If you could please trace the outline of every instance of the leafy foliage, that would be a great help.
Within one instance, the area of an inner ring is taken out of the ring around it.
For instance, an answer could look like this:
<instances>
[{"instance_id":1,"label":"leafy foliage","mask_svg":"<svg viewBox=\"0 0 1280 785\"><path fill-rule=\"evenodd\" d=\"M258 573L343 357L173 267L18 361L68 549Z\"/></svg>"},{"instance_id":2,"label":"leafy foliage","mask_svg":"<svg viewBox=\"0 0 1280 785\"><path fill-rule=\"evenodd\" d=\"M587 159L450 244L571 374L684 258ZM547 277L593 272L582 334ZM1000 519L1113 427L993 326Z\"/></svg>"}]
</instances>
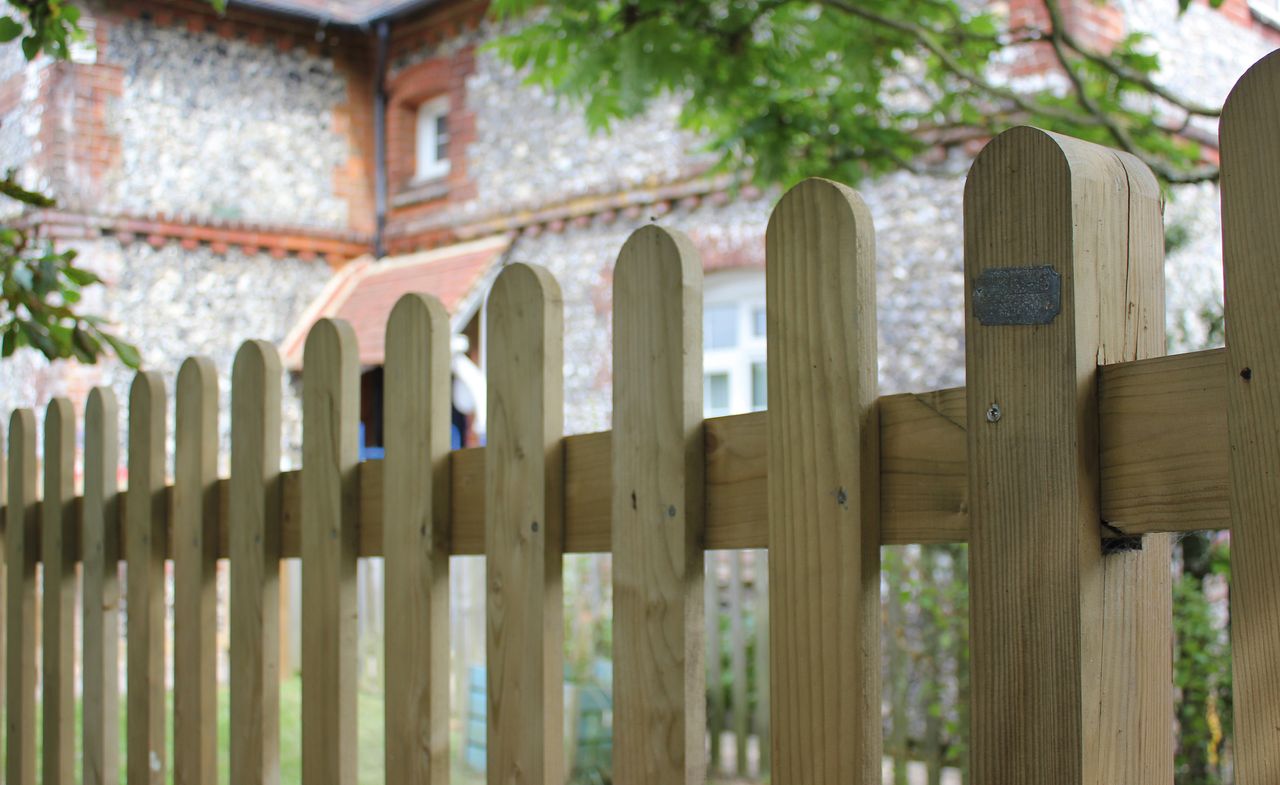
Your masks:
<instances>
[{"instance_id":1,"label":"leafy foliage","mask_svg":"<svg viewBox=\"0 0 1280 785\"><path fill-rule=\"evenodd\" d=\"M1009 30L1002 17L957 0L719 0L691 3L674 0L562 0L544 6L532 0L496 0L491 7L500 19L530 19L496 43L498 53L527 72L529 80L581 105L591 126L600 129L641 112L656 99L672 94L682 99L681 125L703 135L725 169L748 168L760 182L787 184L816 173L848 182L906 167L924 150L940 141L996 133L1014 124L1029 123L1125 149L1144 159L1167 182L1215 179L1217 169L1202 162L1199 147L1181 135L1189 118L1217 116L1219 109L1186 102L1154 81L1160 61L1144 50L1144 37L1131 34L1105 54L1084 47L1062 23L1058 0L1046 0L1049 28ZM1037 45L1054 53L1063 78L1014 87L1007 66L1013 48Z\"/></svg>"},{"instance_id":2,"label":"leafy foliage","mask_svg":"<svg viewBox=\"0 0 1280 785\"><path fill-rule=\"evenodd\" d=\"M80 26L81 12L78 6L64 0L9 0L8 6L17 14L9 16L0 16L0 43L11 42L21 37L21 45L25 59L32 60L42 51L55 58L66 59L70 57L70 44L85 40L85 32ZM210 0L211 4L220 12L225 9L226 0Z\"/></svg>"},{"instance_id":3,"label":"leafy foliage","mask_svg":"<svg viewBox=\"0 0 1280 785\"><path fill-rule=\"evenodd\" d=\"M93 363L109 349L126 365L137 368L141 360L137 348L104 328L105 319L76 311L85 287L102 283L95 273L76 265L76 250L57 250L51 241L39 239L38 228L0 224L0 356L9 357L21 347L33 347L50 360L74 358L85 363ZM34 60L42 51L62 60L70 56L70 44L84 40L79 8L61 0L10 0L9 6L18 16L0 16L0 43L12 42L21 37L22 52L27 60ZM11 169L0 182L0 193L30 208L41 209L56 206L53 198L27 189L18 182L16 172Z\"/></svg>"},{"instance_id":4,"label":"leafy foliage","mask_svg":"<svg viewBox=\"0 0 1280 785\"><path fill-rule=\"evenodd\" d=\"M51 242L34 238L25 229L4 225L0 230L0 356L9 357L19 348L29 345L50 359L74 358L86 363L94 363L108 346L127 366L137 367L140 361L137 348L103 329L104 321L100 316L78 314L74 309L80 301L84 287L102 283L97 274L75 265L76 250L57 251ZM11 170L0 184L0 192L31 206L48 207L54 203L47 196L25 190L14 181L14 174Z\"/></svg>"},{"instance_id":5,"label":"leafy foliage","mask_svg":"<svg viewBox=\"0 0 1280 785\"><path fill-rule=\"evenodd\" d=\"M1174 583L1174 623L1175 641L1174 682L1180 696L1177 707L1178 732L1174 776L1178 785L1219 785L1227 781L1229 746L1232 735L1232 677L1229 638L1222 614L1222 606L1211 601L1207 589L1214 583L1220 588L1229 578L1229 542L1225 536L1197 533L1184 538L1180 544L1183 571Z\"/></svg>"}]
</instances>

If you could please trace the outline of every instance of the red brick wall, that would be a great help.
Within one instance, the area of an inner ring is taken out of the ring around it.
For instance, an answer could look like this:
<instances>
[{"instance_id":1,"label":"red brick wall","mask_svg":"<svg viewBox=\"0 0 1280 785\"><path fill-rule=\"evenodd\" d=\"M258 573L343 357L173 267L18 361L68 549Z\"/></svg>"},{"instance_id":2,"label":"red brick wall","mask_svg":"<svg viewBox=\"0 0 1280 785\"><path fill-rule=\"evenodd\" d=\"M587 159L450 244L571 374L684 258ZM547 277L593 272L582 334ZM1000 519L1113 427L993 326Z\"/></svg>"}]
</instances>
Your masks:
<instances>
[{"instance_id":1,"label":"red brick wall","mask_svg":"<svg viewBox=\"0 0 1280 785\"><path fill-rule=\"evenodd\" d=\"M123 74L120 68L105 61L109 27L99 22L93 30L93 41L99 53L95 63L58 62L49 66L42 83L39 99L45 110L40 133L41 150L36 164L53 184L54 195L66 206L83 208L101 196L105 178L120 161L121 151L119 139L108 128L109 101L122 95Z\"/></svg>"},{"instance_id":2,"label":"red brick wall","mask_svg":"<svg viewBox=\"0 0 1280 785\"><path fill-rule=\"evenodd\" d=\"M415 146L417 111L420 104L443 95L448 95L450 108L448 117L450 170L446 178L448 193L445 199L453 201L474 196L474 188L469 187L466 172L466 146L475 140L475 115L466 109L465 79L475 70L474 46L466 46L454 55L432 58L406 68L389 81L387 127L388 179L391 195L402 192L409 186L416 170ZM422 208L416 207L398 212L420 212Z\"/></svg>"},{"instance_id":3,"label":"red brick wall","mask_svg":"<svg viewBox=\"0 0 1280 785\"><path fill-rule=\"evenodd\" d=\"M476 29L483 19L488 3L473 0L461 0L430 11L419 18L399 23L392 31L390 58L392 62L423 51L444 50L443 54L429 57L390 74L386 86L388 95L387 140L389 202L388 229L445 207L475 198L476 190L467 173L467 149L476 139L475 115L467 109L466 80L475 70L475 46L470 44L454 48L441 45ZM419 188L412 183L416 168L416 131L417 109L422 103L443 95L448 95L450 109L448 118L450 170L441 182ZM435 232L428 235L401 237L389 242L388 250L394 253L438 245L453 239Z\"/></svg>"},{"instance_id":4,"label":"red brick wall","mask_svg":"<svg viewBox=\"0 0 1280 785\"><path fill-rule=\"evenodd\" d=\"M1123 14L1115 5L1088 0L1063 0L1062 9L1067 28L1081 44L1101 52L1108 52L1123 38L1126 32ZM1012 69L1013 75L1019 77L1052 72L1058 70L1058 64L1049 43L1035 43L1022 47ZM1048 13L1042 0L1011 0L1009 4L1009 30L1047 30L1051 27Z\"/></svg>"},{"instance_id":5,"label":"red brick wall","mask_svg":"<svg viewBox=\"0 0 1280 785\"><path fill-rule=\"evenodd\" d=\"M368 34L345 30L318 38L316 23L231 8L221 17L206 3L195 0L116 0L92 9L97 58L94 64L58 63L49 68L40 99L46 110L41 139L43 149L38 164L51 178L63 206L93 212L106 179L121 160L120 142L107 125L111 101L123 94L123 72L113 63L109 45L110 29L128 19L145 19L158 27L180 27L287 50L301 46L313 54L333 58L348 87L348 101L334 109L333 127L348 139L351 156L333 172L333 190L348 203L348 230L366 235L374 230L374 162L372 40Z\"/></svg>"},{"instance_id":6,"label":"red brick wall","mask_svg":"<svg viewBox=\"0 0 1280 785\"><path fill-rule=\"evenodd\" d=\"M333 191L348 202L349 228L355 232L371 235L376 229L375 178L374 88L372 75L374 67L372 49L361 47L343 47L335 55L338 69L346 75L348 100L334 110L334 130L347 138L352 155L334 173Z\"/></svg>"},{"instance_id":7,"label":"red brick wall","mask_svg":"<svg viewBox=\"0 0 1280 785\"><path fill-rule=\"evenodd\" d=\"M1082 45L1106 53L1121 41L1128 32L1123 13L1115 4L1098 0L1062 0L1063 13L1067 27ZM1035 43L1024 47L1012 69L1014 76L1028 76L1056 71L1059 66L1048 43ZM1042 0L1009 0L1009 14L1010 30L1022 29L1049 30L1049 17ZM1248 0L1224 0L1215 11L1242 27L1257 31L1280 43L1280 31L1257 18L1249 8ZM1208 6L1208 0L1194 0ZM1171 6L1178 0L1168 0Z\"/></svg>"}]
</instances>

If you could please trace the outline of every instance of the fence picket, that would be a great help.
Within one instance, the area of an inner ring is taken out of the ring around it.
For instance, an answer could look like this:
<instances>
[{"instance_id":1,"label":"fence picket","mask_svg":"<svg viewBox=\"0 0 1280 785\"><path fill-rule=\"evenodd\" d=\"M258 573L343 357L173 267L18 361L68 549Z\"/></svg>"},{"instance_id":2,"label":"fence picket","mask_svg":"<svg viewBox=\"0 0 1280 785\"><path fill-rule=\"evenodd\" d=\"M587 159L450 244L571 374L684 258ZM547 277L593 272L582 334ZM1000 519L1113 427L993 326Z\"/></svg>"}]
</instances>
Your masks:
<instances>
[{"instance_id":1,"label":"fence picket","mask_svg":"<svg viewBox=\"0 0 1280 785\"><path fill-rule=\"evenodd\" d=\"M771 749L769 721L770 716L769 647L768 550L755 550L753 595L755 616L755 649L756 705L753 723L758 742L759 774L762 778L768 775L771 767L770 755Z\"/></svg>"},{"instance_id":2,"label":"fence picket","mask_svg":"<svg viewBox=\"0 0 1280 785\"><path fill-rule=\"evenodd\" d=\"M86 405L84 445L84 491L82 531L83 570L83 785L119 785L119 710L118 684L119 610L120 591L118 579L119 537L117 476L118 456L118 403L110 387L95 387L90 391Z\"/></svg>"},{"instance_id":3,"label":"fence picket","mask_svg":"<svg viewBox=\"0 0 1280 785\"><path fill-rule=\"evenodd\" d=\"M304 785L355 785L357 770L356 701L357 660L356 597L359 383L357 348L354 330L344 320L322 319L312 328L304 348L302 508L302 645L303 695L302 752Z\"/></svg>"},{"instance_id":4,"label":"fence picket","mask_svg":"<svg viewBox=\"0 0 1280 785\"><path fill-rule=\"evenodd\" d=\"M1168 543L1152 537L1145 552L1103 557L1098 472L1097 365L1163 350L1163 300L1158 187L1146 168L1109 149L1027 128L1001 134L980 154L970 174L965 197L965 266L969 287L990 286L995 297L999 285L976 283L988 271L1049 267L1060 282L1060 307L1025 323L982 325L974 312L975 291L967 291L966 315L971 524L972 716L973 777L976 782L1070 783L1112 781L1171 781L1173 756L1167 722L1172 716L1168 582L1141 582L1168 567ZM1161 632L1164 646L1153 646L1142 624Z\"/></svg>"},{"instance_id":5,"label":"fence picket","mask_svg":"<svg viewBox=\"0 0 1280 785\"><path fill-rule=\"evenodd\" d=\"M1280 55L1272 54L1255 64L1241 79L1226 102L1221 121L1222 178L1221 187L1226 310L1226 363L1231 525L1231 627L1237 768L1240 785L1263 785L1280 781L1280 572L1280 486L1275 479L1280 459L1280 343L1275 339L1280 322L1276 309L1276 259L1280 249L1280 227L1276 220L1280 178L1280 151L1275 142L1275 124L1280 121Z\"/></svg>"},{"instance_id":6,"label":"fence picket","mask_svg":"<svg viewBox=\"0 0 1280 785\"><path fill-rule=\"evenodd\" d=\"M131 385L128 442L129 480L126 496L127 618L127 785L162 785L165 781L166 741L165 714L165 560L167 541L167 515L165 465L166 443L166 406L163 379L157 372L139 372Z\"/></svg>"},{"instance_id":7,"label":"fence picket","mask_svg":"<svg viewBox=\"0 0 1280 785\"><path fill-rule=\"evenodd\" d=\"M706 552L704 561L705 581L704 602L706 653L706 677L710 692L707 702L707 720L709 739L709 773L716 774L722 771L721 746L726 714L722 678L722 654L720 628L720 596L719 569L722 554L715 552Z\"/></svg>"},{"instance_id":8,"label":"fence picket","mask_svg":"<svg viewBox=\"0 0 1280 785\"><path fill-rule=\"evenodd\" d=\"M492 785L519 782L529 785L560 785L563 781L563 602L562 598L563 506L563 302L558 284L546 269L515 263L498 274L487 305L488 376L488 439L485 464L485 537L487 580L487 646L488 712L487 781Z\"/></svg>"},{"instance_id":9,"label":"fence picket","mask_svg":"<svg viewBox=\"0 0 1280 785\"><path fill-rule=\"evenodd\" d=\"M72 505L74 499L75 415L70 399L59 397L52 400L47 407L44 425L44 490L42 502L41 541L43 572L42 611L42 764L41 781L50 785L70 785L74 780L74 719L75 715L74 664L74 620L76 585L75 564L70 552L71 540L76 534Z\"/></svg>"},{"instance_id":10,"label":"fence picket","mask_svg":"<svg viewBox=\"0 0 1280 785\"><path fill-rule=\"evenodd\" d=\"M451 331L447 312L436 298L411 293L400 298L389 317L386 334L384 413L385 421L384 500L385 605L386 719L386 782L410 785L441 785L449 779L449 462L451 415Z\"/></svg>"},{"instance_id":11,"label":"fence picket","mask_svg":"<svg viewBox=\"0 0 1280 785\"><path fill-rule=\"evenodd\" d=\"M563 785L563 552L613 552L617 783L701 782L718 767L727 693L731 693L738 776L747 774L750 729L760 741L759 769L780 784L876 782L881 778L880 544L970 541L948 550L953 580L970 581L971 662L964 628L924 633L926 652L954 649L958 703L971 694L973 781L1049 785L1173 780L1170 531L1232 528L1235 764L1240 785L1268 785L1280 775L1280 524L1280 382L1280 320L1274 301L1280 195L1280 52L1263 59L1236 85L1222 118L1222 187L1229 340L1225 350L1159 360L1164 344L1161 194L1153 175L1133 156L1025 127L997 136L976 160L965 190L967 388L877 398L874 233L867 207L849 188L809 179L786 193L766 232L769 412L701 421L701 262L684 236L648 226L627 240L615 269L614 431L563 438L563 297L547 270L513 263L498 275L487 306L488 447L450 453L450 318L434 298L410 294L396 304L386 330L386 460L358 464L359 361L354 331L344 321L318 320L304 347L302 470L280 472L282 369L275 347L255 340L242 345L233 370L231 479L217 479L218 385L210 360L190 358L177 376L174 484L165 486L166 397L161 375L137 373L129 395L128 491L117 492L118 404L109 389L94 388L85 411L84 498L74 498L75 410L56 398L44 418L43 496L39 493L35 413L14 411L0 465L3 576L5 783L34 785L40 740L42 782L74 782L75 561L83 558L83 782L118 782L119 558L127 558L127 783L166 783L165 557L175 558L175 773L178 785L217 785L216 557L231 556L231 778L236 784L279 785L280 558L302 554L303 783L355 785L357 778L357 556L386 556L386 620L386 781L446 785L449 779L449 553L486 555L488 782ZM944 728L930 715L922 743L930 783L942 780ZM908 719L895 711L897 779L907 780ZM754 617L756 716L750 716L748 620ZM727 569L728 636L722 636L720 570ZM722 637L730 638L731 690L722 682ZM704 550L768 546L756 559ZM929 576L937 560L926 551L919 567ZM902 670L893 695L909 694Z\"/></svg>"},{"instance_id":12,"label":"fence picket","mask_svg":"<svg viewBox=\"0 0 1280 785\"><path fill-rule=\"evenodd\" d=\"M6 785L34 785L36 748L35 683L37 646L35 616L35 569L39 554L36 442L35 414L29 409L17 409L11 416L9 429L8 478L5 539L7 560L6 667Z\"/></svg>"},{"instance_id":13,"label":"fence picket","mask_svg":"<svg viewBox=\"0 0 1280 785\"><path fill-rule=\"evenodd\" d=\"M216 554L218 547L217 453L218 449L218 379L211 359L191 356L182 364L177 377L172 549L174 565L174 772L176 785L215 785L217 772L216 661Z\"/></svg>"},{"instance_id":14,"label":"fence picket","mask_svg":"<svg viewBox=\"0 0 1280 785\"><path fill-rule=\"evenodd\" d=\"M768 488L770 640L773 775L779 784L877 782L881 760L878 448L874 230L869 212L857 193L834 182L813 179L802 182L785 194L771 215L766 236L768 364Z\"/></svg>"},{"instance_id":15,"label":"fence picket","mask_svg":"<svg viewBox=\"0 0 1280 785\"><path fill-rule=\"evenodd\" d=\"M730 635L730 665L732 689L731 701L733 709L732 729L735 740L735 774L744 778L748 773L748 741L750 716L748 695L747 644L745 620L746 614L745 593L743 577L743 551L736 551L730 554L729 609Z\"/></svg>"},{"instance_id":16,"label":"fence picket","mask_svg":"<svg viewBox=\"0 0 1280 785\"><path fill-rule=\"evenodd\" d=\"M622 785L657 783L702 783L706 766L703 552L702 548L704 448L702 434L702 264L690 241L682 234L649 225L633 233L622 248L614 271L613 466L612 516L614 669L614 781Z\"/></svg>"},{"instance_id":17,"label":"fence picket","mask_svg":"<svg viewBox=\"0 0 1280 785\"><path fill-rule=\"evenodd\" d=\"M231 411L230 538L230 680L230 781L239 785L276 785L279 781L279 624L280 548L279 525L281 502L280 465L281 421L281 363L275 345L255 339L242 344L233 362Z\"/></svg>"}]
</instances>

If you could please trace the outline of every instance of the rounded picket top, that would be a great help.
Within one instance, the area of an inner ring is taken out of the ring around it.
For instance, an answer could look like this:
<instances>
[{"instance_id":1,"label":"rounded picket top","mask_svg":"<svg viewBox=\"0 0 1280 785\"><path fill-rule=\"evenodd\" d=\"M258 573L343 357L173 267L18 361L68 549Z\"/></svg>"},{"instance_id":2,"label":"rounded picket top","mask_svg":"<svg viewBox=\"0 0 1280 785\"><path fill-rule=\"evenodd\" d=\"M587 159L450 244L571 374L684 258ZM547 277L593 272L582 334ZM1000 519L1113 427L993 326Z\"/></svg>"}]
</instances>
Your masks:
<instances>
[{"instance_id":1,"label":"rounded picket top","mask_svg":"<svg viewBox=\"0 0 1280 785\"><path fill-rule=\"evenodd\" d=\"M73 403L68 398L59 396L51 399L46 408L44 423L44 430L46 446L59 440L69 431L73 439L75 431Z\"/></svg>"},{"instance_id":2,"label":"rounded picket top","mask_svg":"<svg viewBox=\"0 0 1280 785\"><path fill-rule=\"evenodd\" d=\"M657 287L672 296L679 296L681 291L693 287L700 303L703 275L701 257L688 236L677 230L650 224L635 230L627 239L619 253L615 267L613 284L615 309L618 301L634 294L640 286Z\"/></svg>"},{"instance_id":3,"label":"rounded picket top","mask_svg":"<svg viewBox=\"0 0 1280 785\"><path fill-rule=\"evenodd\" d=\"M1280 50L1276 50L1258 60L1239 78L1229 93L1224 103L1219 124L1220 147L1225 151L1231 147L1233 141L1249 135L1252 129L1273 132L1280 113ZM1224 169L1223 176L1228 174Z\"/></svg>"},{"instance_id":4,"label":"rounded picket top","mask_svg":"<svg viewBox=\"0 0 1280 785\"><path fill-rule=\"evenodd\" d=\"M212 360L204 356L192 356L183 361L178 373L176 384L176 394L179 400L185 400L194 395L205 402L216 403L218 380L216 368Z\"/></svg>"},{"instance_id":5,"label":"rounded picket top","mask_svg":"<svg viewBox=\"0 0 1280 785\"><path fill-rule=\"evenodd\" d=\"M974 200L980 197L984 189L990 189L992 180L1002 181L1016 171L1028 177L1032 167L1046 177L1070 177L1070 167L1063 144L1068 138L1031 126L1016 126L999 134L988 142L974 159L965 181L964 200L966 207ZM965 215L966 226L970 218Z\"/></svg>"},{"instance_id":6,"label":"rounded picket top","mask_svg":"<svg viewBox=\"0 0 1280 785\"><path fill-rule=\"evenodd\" d=\"M1017 126L1003 132L990 141L974 160L965 183L964 199L967 211L971 201L994 189L1007 189L1009 182L1015 178L1033 185L1036 193L1068 199L1072 181L1108 181L1132 194L1158 196L1159 186L1149 167L1134 156L1105 146L1030 126ZM966 213L966 226L971 217Z\"/></svg>"},{"instance_id":7,"label":"rounded picket top","mask_svg":"<svg viewBox=\"0 0 1280 785\"><path fill-rule=\"evenodd\" d=\"M851 241L859 251L874 249L874 225L869 209L859 193L851 187L828 179L815 177L806 179L792 187L781 197L771 213L766 232L766 246L770 245L785 235L802 235L833 250L844 247ZM774 260L770 257L765 267Z\"/></svg>"},{"instance_id":8,"label":"rounded picket top","mask_svg":"<svg viewBox=\"0 0 1280 785\"><path fill-rule=\"evenodd\" d=\"M34 411L29 408L18 408L11 413L9 425L9 435L10 457L22 447L29 439L33 446L36 433L36 421Z\"/></svg>"},{"instance_id":9,"label":"rounded picket top","mask_svg":"<svg viewBox=\"0 0 1280 785\"><path fill-rule=\"evenodd\" d=\"M138 407L149 407L158 406L162 408L164 404L165 388L163 377L159 372L151 371L138 371L135 375L130 387L130 398L131 422L134 415L131 413Z\"/></svg>"},{"instance_id":10,"label":"rounded picket top","mask_svg":"<svg viewBox=\"0 0 1280 785\"><path fill-rule=\"evenodd\" d=\"M387 353L390 354L390 345L399 337L402 331L426 328L428 339L443 330L447 336L451 331L448 313L438 298L430 294L410 291L399 298L388 316L386 332Z\"/></svg>"},{"instance_id":11,"label":"rounded picket top","mask_svg":"<svg viewBox=\"0 0 1280 785\"><path fill-rule=\"evenodd\" d=\"M266 340L252 339L244 342L238 350L233 361L232 372L233 396L236 389L247 383L249 379L265 380L271 378L278 378L282 373L282 363L278 348ZM260 380L257 386L262 386Z\"/></svg>"},{"instance_id":12,"label":"rounded picket top","mask_svg":"<svg viewBox=\"0 0 1280 785\"><path fill-rule=\"evenodd\" d=\"M352 326L346 320L335 318L321 318L313 325L309 332L304 346L303 361L304 374L309 366L314 367L318 364L332 364L344 359L354 363L358 362L356 337Z\"/></svg>"},{"instance_id":13,"label":"rounded picket top","mask_svg":"<svg viewBox=\"0 0 1280 785\"><path fill-rule=\"evenodd\" d=\"M96 386L91 389L87 398L85 413L86 428L100 428L107 424L116 422L119 408L117 397L111 388L103 386Z\"/></svg>"},{"instance_id":14,"label":"rounded picket top","mask_svg":"<svg viewBox=\"0 0 1280 785\"><path fill-rule=\"evenodd\" d=\"M505 267L498 275L488 296L490 320L494 318L493 304L498 304L502 307L519 307L532 303L563 303L563 298L560 286L551 272L542 266L525 263L513 263Z\"/></svg>"}]
</instances>

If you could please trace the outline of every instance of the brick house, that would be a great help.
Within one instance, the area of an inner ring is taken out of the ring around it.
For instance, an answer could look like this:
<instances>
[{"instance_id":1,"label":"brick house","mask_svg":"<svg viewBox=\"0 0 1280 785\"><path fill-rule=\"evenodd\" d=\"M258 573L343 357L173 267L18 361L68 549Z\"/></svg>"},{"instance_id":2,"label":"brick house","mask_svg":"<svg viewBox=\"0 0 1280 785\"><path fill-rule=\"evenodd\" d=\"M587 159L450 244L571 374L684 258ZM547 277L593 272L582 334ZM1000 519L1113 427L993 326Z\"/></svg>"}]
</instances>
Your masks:
<instances>
[{"instance_id":1,"label":"brick house","mask_svg":"<svg viewBox=\"0 0 1280 785\"><path fill-rule=\"evenodd\" d=\"M500 266L515 260L544 264L558 276L566 299L566 425L572 432L608 428L611 268L623 240L635 228L654 219L687 231L703 255L707 278L707 412L762 407L763 336L756 323L763 300L763 234L774 195L706 174L709 158L675 122L678 105L666 101L607 136L589 133L578 111L529 86L483 45L498 33L480 0L232 0L224 16L195 0L85 0L85 22L94 46L79 48L72 62L24 62L16 45L0 47L0 158L27 183L57 195L58 208L24 216L103 273L111 284L90 307L108 313L143 350L145 364L172 376L186 354L210 354L226 381L237 345L251 336L277 341L291 370L298 372L305 329L319 315L340 315L357 325L368 393L379 390L383 322L398 293L420 289L439 295L454 317L459 398L478 396L483 295ZM963 375L961 177L982 140L967 140L931 153L925 175L899 173L859 185L877 221L883 386L888 391L959 384ZM1226 0L1218 10L1197 1L1179 18L1176 0L1071 1L1067 16L1077 35L1102 47L1132 30L1147 31L1164 59L1168 84L1205 103L1219 103L1243 69L1280 43L1277 0ZM1216 244L1216 188L1180 188L1166 216L1192 239L1170 262L1170 334L1184 346L1204 339L1200 310L1221 293ZM8 405L27 405L64 392L81 401L90 384L109 383L124 396L131 374L110 363L88 368L19 356L0 365ZM1053 69L1039 49L1028 48L1010 65L1008 79L1041 78ZM1043 10L1035 0L1003 0L999 8L1015 23L1043 23ZM296 384L286 417L290 457L299 447ZM365 406L366 436L372 449L379 443L377 407ZM1188 131L1212 142L1211 126Z\"/></svg>"}]
</instances>

